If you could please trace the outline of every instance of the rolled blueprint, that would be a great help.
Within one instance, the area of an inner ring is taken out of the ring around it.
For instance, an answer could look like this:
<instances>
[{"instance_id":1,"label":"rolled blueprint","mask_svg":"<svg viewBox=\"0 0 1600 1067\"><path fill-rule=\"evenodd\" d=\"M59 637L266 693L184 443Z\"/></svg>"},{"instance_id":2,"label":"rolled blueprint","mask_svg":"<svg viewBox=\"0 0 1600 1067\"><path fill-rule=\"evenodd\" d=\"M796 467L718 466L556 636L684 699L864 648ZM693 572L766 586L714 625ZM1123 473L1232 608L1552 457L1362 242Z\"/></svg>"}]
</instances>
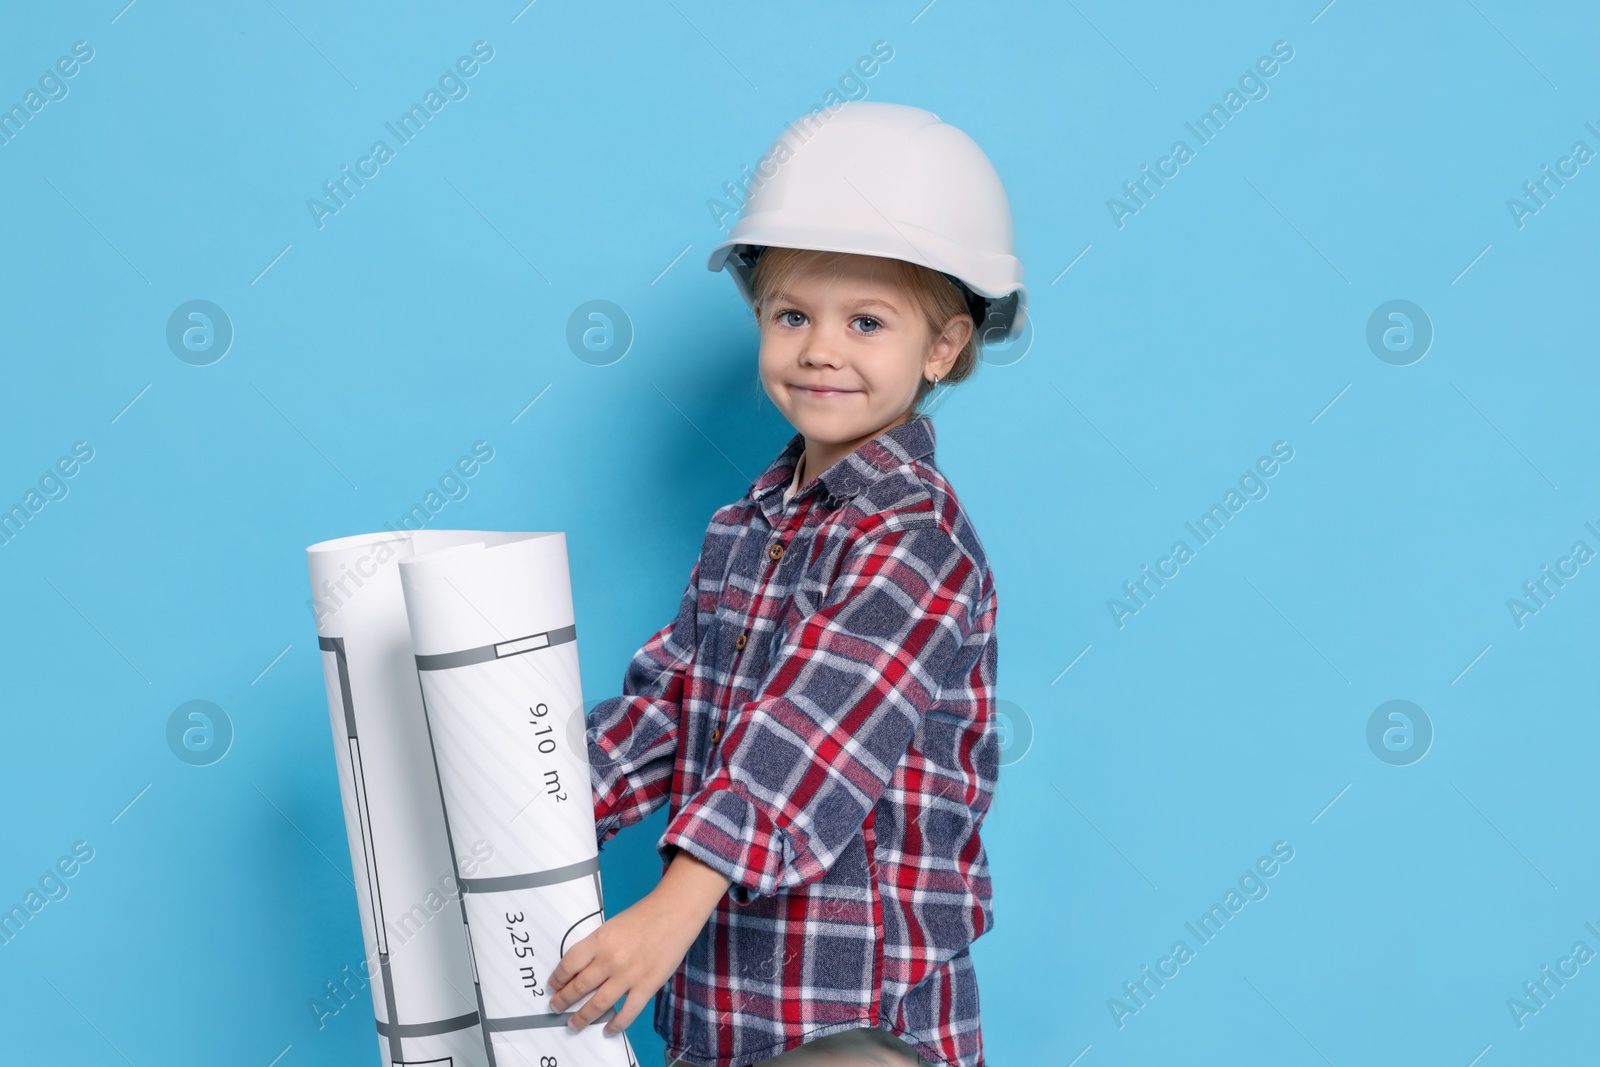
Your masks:
<instances>
[{"instance_id":1,"label":"rolled blueprint","mask_svg":"<svg viewBox=\"0 0 1600 1067\"><path fill-rule=\"evenodd\" d=\"M466 531L403 531L347 537L311 545L307 550L340 787L381 1052L387 1064L435 1063L461 1067L486 1067L489 1063L481 1028L463 905L456 901L458 865L450 847L415 669L397 563L410 555L464 542L493 543L516 535ZM490 847L476 838L461 837L461 868L471 867Z\"/></svg>"},{"instance_id":2,"label":"rolled blueprint","mask_svg":"<svg viewBox=\"0 0 1600 1067\"><path fill-rule=\"evenodd\" d=\"M513 534L421 552L398 563L406 615L453 855L461 856L464 842L486 841L486 857L471 876L458 871L490 1061L500 1067L637 1067L626 1034L608 1038L598 1024L575 1034L564 1025L571 1015L550 1009L548 977L565 951L604 921L570 576L564 533Z\"/></svg>"}]
</instances>

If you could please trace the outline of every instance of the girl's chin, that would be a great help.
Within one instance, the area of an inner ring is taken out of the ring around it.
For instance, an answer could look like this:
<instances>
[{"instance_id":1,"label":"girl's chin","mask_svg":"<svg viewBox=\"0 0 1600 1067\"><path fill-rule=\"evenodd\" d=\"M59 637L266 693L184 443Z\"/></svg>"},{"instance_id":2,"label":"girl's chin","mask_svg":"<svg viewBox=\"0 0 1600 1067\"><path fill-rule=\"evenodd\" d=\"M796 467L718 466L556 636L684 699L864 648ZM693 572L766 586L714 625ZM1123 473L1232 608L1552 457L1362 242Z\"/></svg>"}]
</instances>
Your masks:
<instances>
[{"instance_id":1,"label":"girl's chin","mask_svg":"<svg viewBox=\"0 0 1600 1067\"><path fill-rule=\"evenodd\" d=\"M808 410L803 405L788 412L788 420L796 430L813 440L825 443L842 443L858 440L874 434L879 427L887 423L887 418L864 417L861 412L831 414Z\"/></svg>"}]
</instances>

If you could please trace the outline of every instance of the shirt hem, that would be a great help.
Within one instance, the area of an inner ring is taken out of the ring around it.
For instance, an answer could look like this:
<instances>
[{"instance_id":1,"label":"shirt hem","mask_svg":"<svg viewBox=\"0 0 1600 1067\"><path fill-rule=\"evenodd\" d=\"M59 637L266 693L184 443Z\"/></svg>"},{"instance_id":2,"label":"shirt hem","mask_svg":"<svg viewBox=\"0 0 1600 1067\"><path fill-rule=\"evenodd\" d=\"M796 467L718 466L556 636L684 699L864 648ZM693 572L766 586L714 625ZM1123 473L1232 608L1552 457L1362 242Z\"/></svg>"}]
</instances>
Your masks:
<instances>
[{"instance_id":1,"label":"shirt hem","mask_svg":"<svg viewBox=\"0 0 1600 1067\"><path fill-rule=\"evenodd\" d=\"M802 1047L819 1038L863 1028L880 1030L904 1042L914 1050L921 1059L938 1067L955 1067L956 1061L945 1060L938 1049L917 1040L908 1033L889 1026L875 1025L866 1017L856 1020L848 1020L807 1031L797 1044L791 1045L784 1041L742 1054L738 1059L729 1060L726 1067L743 1067ZM714 1055L704 1062L688 1058L687 1054L676 1052L668 1042L665 1050L673 1059L691 1067L720 1067L720 1061Z\"/></svg>"}]
</instances>

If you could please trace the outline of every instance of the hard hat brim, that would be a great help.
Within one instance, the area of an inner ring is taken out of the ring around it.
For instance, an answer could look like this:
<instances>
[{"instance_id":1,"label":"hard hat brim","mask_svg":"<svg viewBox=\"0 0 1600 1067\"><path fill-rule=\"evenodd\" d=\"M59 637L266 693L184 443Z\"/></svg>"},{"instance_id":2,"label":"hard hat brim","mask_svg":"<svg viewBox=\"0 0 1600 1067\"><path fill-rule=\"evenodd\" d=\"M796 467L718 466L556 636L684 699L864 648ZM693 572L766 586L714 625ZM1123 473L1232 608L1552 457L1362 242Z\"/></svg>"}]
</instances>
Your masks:
<instances>
[{"instance_id":1,"label":"hard hat brim","mask_svg":"<svg viewBox=\"0 0 1600 1067\"><path fill-rule=\"evenodd\" d=\"M706 260L707 269L714 272L727 269L746 304L754 308L755 300L750 283L752 271L734 254L742 248L778 247L871 256L901 260L923 266L955 279L989 304L986 322L977 324L987 337L1003 329L1002 339L1009 340L1020 334L1025 316L1027 290L1021 281L1022 265L1015 256L991 256L981 272L956 267L963 258L970 264L972 256L950 247L947 239L909 224L895 225L893 237L886 240L882 234L818 229L801 236L777 226L762 226L760 217L741 219L727 236L712 249Z\"/></svg>"}]
</instances>

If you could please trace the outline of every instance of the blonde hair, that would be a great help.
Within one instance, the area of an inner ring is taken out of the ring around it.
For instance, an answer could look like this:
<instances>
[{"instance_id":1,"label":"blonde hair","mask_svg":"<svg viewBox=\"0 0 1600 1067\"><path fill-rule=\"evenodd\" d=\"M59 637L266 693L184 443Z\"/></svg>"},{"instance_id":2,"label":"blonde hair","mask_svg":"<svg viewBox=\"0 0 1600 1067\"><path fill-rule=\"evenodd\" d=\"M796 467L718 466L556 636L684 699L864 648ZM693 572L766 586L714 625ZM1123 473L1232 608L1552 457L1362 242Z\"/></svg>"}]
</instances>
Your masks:
<instances>
[{"instance_id":1,"label":"blonde hair","mask_svg":"<svg viewBox=\"0 0 1600 1067\"><path fill-rule=\"evenodd\" d=\"M924 266L897 259L882 257L891 266L894 281L923 314L932 338L939 337L951 318L964 315L973 319L973 331L957 357L940 382L951 384L966 380L976 370L982 322L981 309L976 312L965 291L947 276ZM751 278L751 286L756 307L767 307L772 293L781 291L794 279L802 275L841 276L847 259L880 257L858 257L853 254L769 246L760 253ZM923 376L912 404L913 411L920 406L934 386Z\"/></svg>"}]
</instances>

